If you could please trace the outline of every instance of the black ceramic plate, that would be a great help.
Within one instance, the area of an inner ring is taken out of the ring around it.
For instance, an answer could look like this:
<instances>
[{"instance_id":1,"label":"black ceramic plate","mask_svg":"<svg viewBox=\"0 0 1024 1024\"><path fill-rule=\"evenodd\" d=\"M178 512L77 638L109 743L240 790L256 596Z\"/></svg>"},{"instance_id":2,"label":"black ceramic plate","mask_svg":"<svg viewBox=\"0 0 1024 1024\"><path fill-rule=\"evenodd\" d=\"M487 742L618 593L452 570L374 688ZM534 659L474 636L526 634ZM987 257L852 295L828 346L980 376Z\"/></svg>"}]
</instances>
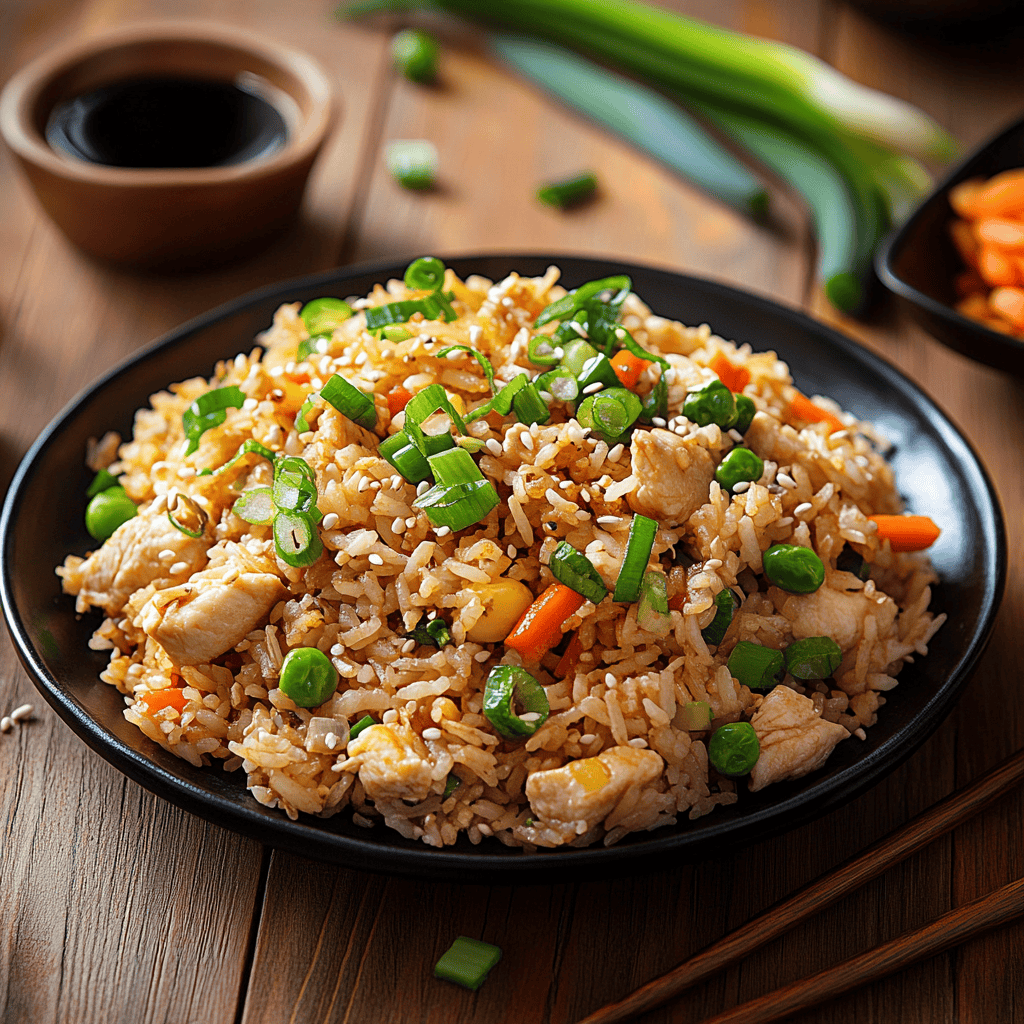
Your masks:
<instances>
[{"instance_id":1,"label":"black ceramic plate","mask_svg":"<svg viewBox=\"0 0 1024 1024\"><path fill-rule=\"evenodd\" d=\"M960 182L975 177L988 178L1001 171L1024 166L1024 119L1013 124L979 148L945 178L917 208L901 229L891 237L876 256L876 271L883 284L903 300L910 315L940 342L971 359L1018 374L1024 373L1024 341L990 329L958 313L952 306L956 301L954 278L965 268L949 236L948 226L954 216L947 198L950 188Z\"/></svg>"},{"instance_id":2,"label":"black ceramic plate","mask_svg":"<svg viewBox=\"0 0 1024 1024\"><path fill-rule=\"evenodd\" d=\"M970 446L936 406L903 375L847 339L799 313L729 287L660 270L587 259L526 256L484 256L449 260L459 274L479 273L496 280L511 270L539 276L551 262L561 265L567 286L625 271L632 276L635 290L660 314L694 324L706 322L725 337L776 350L790 364L798 385L807 393L829 394L859 416L874 421L895 443L892 463L911 510L931 515L944 530L932 554L942 578L933 603L951 617L934 639L929 656L907 667L866 741L842 743L822 770L798 782L777 785L692 823L628 837L616 846L526 854L494 843L434 850L379 827L370 831L354 826L344 813L327 820L302 817L297 823L249 798L239 775L195 769L150 742L123 719L121 694L96 678L107 658L86 645L97 619L78 618L52 570L69 551L83 553L93 546L83 527L84 493L91 476L82 463L87 438L113 428L128 437L133 413L155 391L191 375L210 375L215 361L247 349L281 302L367 293L375 282L403 274L404 265L353 268L282 284L252 294L188 323L100 380L69 405L44 432L23 461L7 498L2 517L2 603L20 656L46 700L84 741L121 771L155 793L204 818L289 851L358 868L463 881L550 881L628 871L666 859L695 859L791 828L850 800L905 760L950 711L987 641L1003 587L1006 557L1003 525L996 495Z\"/></svg>"}]
</instances>

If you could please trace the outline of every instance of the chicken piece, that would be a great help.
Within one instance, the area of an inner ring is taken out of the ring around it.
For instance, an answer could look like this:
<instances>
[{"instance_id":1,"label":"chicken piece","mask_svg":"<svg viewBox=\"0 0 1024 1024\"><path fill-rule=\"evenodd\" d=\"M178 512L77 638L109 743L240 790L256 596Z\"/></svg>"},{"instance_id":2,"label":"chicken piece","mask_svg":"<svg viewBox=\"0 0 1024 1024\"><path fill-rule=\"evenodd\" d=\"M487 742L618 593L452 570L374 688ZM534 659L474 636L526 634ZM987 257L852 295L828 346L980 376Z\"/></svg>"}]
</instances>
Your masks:
<instances>
[{"instance_id":1,"label":"chicken piece","mask_svg":"<svg viewBox=\"0 0 1024 1024\"><path fill-rule=\"evenodd\" d=\"M696 439L686 440L667 430L656 429L649 431L638 430L634 433L631 445L632 471L638 482L637 488L627 496L629 504L634 511L656 520L663 526L674 527L681 525L708 500L710 484L714 476L715 464L710 453Z\"/></svg>"},{"instance_id":2,"label":"chicken piece","mask_svg":"<svg viewBox=\"0 0 1024 1024\"><path fill-rule=\"evenodd\" d=\"M821 767L837 744L849 734L843 726L822 719L811 700L786 686L778 685L770 692L752 717L751 722L760 743L760 754L751 774L749 787L751 791L757 791L774 782L799 778Z\"/></svg>"},{"instance_id":3,"label":"chicken piece","mask_svg":"<svg viewBox=\"0 0 1024 1024\"><path fill-rule=\"evenodd\" d=\"M266 618L274 604L288 593L277 575L259 572L241 572L229 564L196 574L187 583L156 592L141 609L135 622L145 633L159 644L176 666L205 664L239 643Z\"/></svg>"},{"instance_id":4,"label":"chicken piece","mask_svg":"<svg viewBox=\"0 0 1024 1024\"><path fill-rule=\"evenodd\" d=\"M770 459L780 464L791 463L805 450L795 429L788 425L782 424L774 417L762 411L758 411L753 418L744 436L744 442L763 459Z\"/></svg>"},{"instance_id":5,"label":"chicken piece","mask_svg":"<svg viewBox=\"0 0 1024 1024\"><path fill-rule=\"evenodd\" d=\"M410 728L392 725L371 725L348 743L347 753L350 758L358 757L363 759L357 772L368 797L375 802L401 800L422 801L428 796L432 782L431 772L433 767L427 757L427 751L421 739Z\"/></svg>"},{"instance_id":6,"label":"chicken piece","mask_svg":"<svg viewBox=\"0 0 1024 1024\"><path fill-rule=\"evenodd\" d=\"M816 636L828 636L835 640L844 653L855 647L862 637L865 617L873 614L877 623L879 636L884 636L889 632L898 613L898 607L891 598L876 591L870 596L863 591L839 591L823 586L813 593L804 595L792 595L778 600L777 605L781 614L790 621L794 639Z\"/></svg>"},{"instance_id":7,"label":"chicken piece","mask_svg":"<svg viewBox=\"0 0 1024 1024\"><path fill-rule=\"evenodd\" d=\"M573 761L559 768L535 772L527 778L525 790L535 815L544 822L573 823L585 822L587 830L607 817L630 788L644 786L659 777L663 769L663 759L653 750L624 746L617 746L604 751L594 757Z\"/></svg>"},{"instance_id":8,"label":"chicken piece","mask_svg":"<svg viewBox=\"0 0 1024 1024\"><path fill-rule=\"evenodd\" d=\"M179 583L206 565L208 551L213 541L208 532L197 538L190 537L172 524L165 513L143 512L122 524L105 543L88 557L74 575L80 582L78 591L72 589L73 584L65 578L65 592L78 593L77 610L82 613L92 606L101 608L109 617L120 612L131 595L151 584L160 589Z\"/></svg>"}]
</instances>

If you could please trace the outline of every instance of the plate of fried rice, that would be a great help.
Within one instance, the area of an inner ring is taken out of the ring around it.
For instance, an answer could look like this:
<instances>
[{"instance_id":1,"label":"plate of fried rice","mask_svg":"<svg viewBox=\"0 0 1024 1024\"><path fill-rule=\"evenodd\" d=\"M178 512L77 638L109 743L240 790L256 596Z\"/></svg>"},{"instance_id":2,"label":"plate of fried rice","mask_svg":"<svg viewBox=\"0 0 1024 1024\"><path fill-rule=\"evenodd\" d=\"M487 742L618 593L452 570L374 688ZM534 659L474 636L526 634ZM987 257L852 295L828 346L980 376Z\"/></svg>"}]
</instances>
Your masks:
<instances>
[{"instance_id":1,"label":"plate of fried rice","mask_svg":"<svg viewBox=\"0 0 1024 1024\"><path fill-rule=\"evenodd\" d=\"M257 291L187 324L100 379L60 413L25 457L4 504L3 605L20 656L45 698L81 738L127 776L189 811L284 850L369 870L464 880L580 878L674 858L698 859L793 827L846 803L904 761L949 713L986 644L1002 592L1007 558L996 494L971 446L927 396L895 369L833 330L764 298L668 271L593 259L495 255L343 269Z\"/></svg>"}]
</instances>

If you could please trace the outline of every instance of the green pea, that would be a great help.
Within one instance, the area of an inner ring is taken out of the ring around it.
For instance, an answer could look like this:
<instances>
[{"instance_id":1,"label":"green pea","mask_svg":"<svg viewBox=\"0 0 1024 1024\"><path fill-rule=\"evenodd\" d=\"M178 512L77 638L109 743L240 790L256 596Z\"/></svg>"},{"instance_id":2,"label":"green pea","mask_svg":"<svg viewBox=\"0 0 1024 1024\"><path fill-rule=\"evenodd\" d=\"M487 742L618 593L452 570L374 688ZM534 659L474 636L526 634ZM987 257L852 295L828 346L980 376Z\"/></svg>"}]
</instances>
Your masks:
<instances>
[{"instance_id":1,"label":"green pea","mask_svg":"<svg viewBox=\"0 0 1024 1024\"><path fill-rule=\"evenodd\" d=\"M772 687L784 668L784 656L781 652L750 641L739 641L730 655L727 664L730 674L741 684L752 690L763 690Z\"/></svg>"},{"instance_id":2,"label":"green pea","mask_svg":"<svg viewBox=\"0 0 1024 1024\"><path fill-rule=\"evenodd\" d=\"M759 480L763 473L764 467L763 461L753 452L749 448L737 447L728 453L716 469L715 476L716 481L723 487L731 491L737 484L744 481L753 482Z\"/></svg>"},{"instance_id":3,"label":"green pea","mask_svg":"<svg viewBox=\"0 0 1024 1024\"><path fill-rule=\"evenodd\" d=\"M745 434L748 429L757 410L755 405L751 399L745 395L741 394L736 394L735 399L737 414L737 420L733 427L741 434Z\"/></svg>"},{"instance_id":4,"label":"green pea","mask_svg":"<svg viewBox=\"0 0 1024 1024\"><path fill-rule=\"evenodd\" d=\"M823 679L832 675L838 667L842 659L842 650L832 638L822 636L797 640L786 648L784 654L787 671L795 678L805 680Z\"/></svg>"},{"instance_id":5,"label":"green pea","mask_svg":"<svg viewBox=\"0 0 1024 1024\"><path fill-rule=\"evenodd\" d=\"M110 537L120 525L137 515L137 506L127 496L123 486L113 486L95 495L88 504L85 515L86 529L95 540L104 541Z\"/></svg>"},{"instance_id":6,"label":"green pea","mask_svg":"<svg viewBox=\"0 0 1024 1024\"><path fill-rule=\"evenodd\" d=\"M756 763L760 752L759 740L753 727L748 722L736 722L723 725L712 734L708 747L708 756L713 767L721 774L731 776L748 775Z\"/></svg>"},{"instance_id":7,"label":"green pea","mask_svg":"<svg viewBox=\"0 0 1024 1024\"><path fill-rule=\"evenodd\" d=\"M684 401L683 412L688 419L700 426L705 426L714 423L724 430L733 427L738 417L735 397L728 387L716 379L699 389L690 392Z\"/></svg>"},{"instance_id":8,"label":"green pea","mask_svg":"<svg viewBox=\"0 0 1024 1024\"><path fill-rule=\"evenodd\" d=\"M814 551L806 547L782 544L777 544L770 547L763 555L764 573L770 582L791 593L806 594L814 592L823 584L825 577L824 565Z\"/></svg>"},{"instance_id":9,"label":"green pea","mask_svg":"<svg viewBox=\"0 0 1024 1024\"><path fill-rule=\"evenodd\" d=\"M339 675L327 655L314 646L292 649L284 659L280 672L279 687L297 706L305 708L319 707L332 696L337 688Z\"/></svg>"},{"instance_id":10,"label":"green pea","mask_svg":"<svg viewBox=\"0 0 1024 1024\"><path fill-rule=\"evenodd\" d=\"M431 35L419 30L407 29L396 34L392 41L391 51L395 66L407 79L420 83L430 83L437 77L439 49L437 42Z\"/></svg>"}]
</instances>

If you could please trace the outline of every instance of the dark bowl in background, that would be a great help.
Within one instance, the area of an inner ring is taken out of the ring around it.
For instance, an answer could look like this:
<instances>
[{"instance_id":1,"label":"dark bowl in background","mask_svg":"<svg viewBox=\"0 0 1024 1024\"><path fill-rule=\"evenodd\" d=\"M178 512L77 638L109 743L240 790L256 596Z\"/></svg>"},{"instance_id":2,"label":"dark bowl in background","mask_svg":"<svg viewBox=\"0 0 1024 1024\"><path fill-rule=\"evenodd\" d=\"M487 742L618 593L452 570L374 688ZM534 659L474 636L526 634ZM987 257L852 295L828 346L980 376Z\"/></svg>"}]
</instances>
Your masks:
<instances>
[{"instance_id":1,"label":"dark bowl in background","mask_svg":"<svg viewBox=\"0 0 1024 1024\"><path fill-rule=\"evenodd\" d=\"M899 297L912 318L944 345L972 359L1015 374L1024 374L1024 341L990 329L958 313L953 307L957 297L954 290L955 276L965 268L949 236L948 226L954 215L947 198L950 187L972 177L990 177L1001 171L1024 166L1024 118L1008 127L976 150L938 184L900 229L889 238L876 257L876 271L882 283Z\"/></svg>"}]
</instances>

